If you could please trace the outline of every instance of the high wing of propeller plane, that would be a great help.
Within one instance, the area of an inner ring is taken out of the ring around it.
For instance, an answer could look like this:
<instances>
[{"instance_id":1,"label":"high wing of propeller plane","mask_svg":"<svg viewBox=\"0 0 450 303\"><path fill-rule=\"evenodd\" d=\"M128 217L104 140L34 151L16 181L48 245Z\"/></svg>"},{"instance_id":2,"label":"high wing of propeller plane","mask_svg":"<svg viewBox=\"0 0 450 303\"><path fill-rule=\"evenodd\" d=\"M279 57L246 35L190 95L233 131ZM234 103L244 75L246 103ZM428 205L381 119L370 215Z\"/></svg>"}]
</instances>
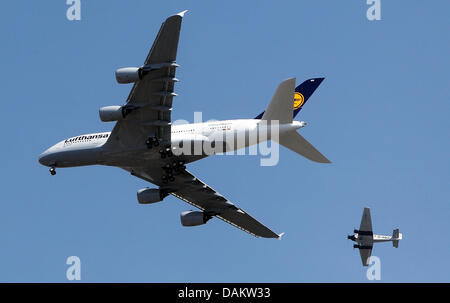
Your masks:
<instances>
[{"instance_id":1,"label":"high wing of propeller plane","mask_svg":"<svg viewBox=\"0 0 450 303\"><path fill-rule=\"evenodd\" d=\"M280 144L312 161L323 163L331 163L295 130L305 127L305 122L293 120L324 78L310 78L295 88L295 78L287 79L280 84L266 110L253 119L243 119L176 125L172 125L171 112L175 97L174 86L179 81L175 76L178 65L176 60L181 24L185 11L168 18L163 22L151 49L142 66L121 68L116 71L116 79L118 83L132 83L133 87L124 105L102 107L99 111L100 119L105 122L116 122L112 132L94 133L72 137L62 141L49 148L39 156L39 162L43 165L48 166L52 175L56 173L55 168L71 167L91 165L103 165L119 167L142 179L154 184L158 188L144 188L137 192L138 203L144 204L160 202L168 195L172 195L198 208L201 211L186 211L181 214L181 222L183 226L195 226L204 224L214 216L257 237L280 238L282 234L277 234L244 211L186 169L186 165L209 156L203 150L200 154L176 153L185 142L203 143L228 133L248 136L261 131L276 120L279 124L279 135L276 139ZM259 138L256 143L247 141L241 144L224 144L225 151L232 151L262 142Z\"/></svg>"}]
</instances>

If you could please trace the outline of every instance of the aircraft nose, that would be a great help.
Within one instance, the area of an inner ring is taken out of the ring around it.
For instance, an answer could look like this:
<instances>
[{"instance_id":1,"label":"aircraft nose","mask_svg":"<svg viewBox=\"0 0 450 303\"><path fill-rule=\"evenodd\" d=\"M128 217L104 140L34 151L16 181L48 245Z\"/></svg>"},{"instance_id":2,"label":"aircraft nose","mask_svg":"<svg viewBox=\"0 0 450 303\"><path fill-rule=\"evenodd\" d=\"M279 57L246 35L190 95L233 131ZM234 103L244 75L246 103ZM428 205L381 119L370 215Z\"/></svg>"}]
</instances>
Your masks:
<instances>
[{"instance_id":1,"label":"aircraft nose","mask_svg":"<svg viewBox=\"0 0 450 303\"><path fill-rule=\"evenodd\" d=\"M50 166L50 154L49 150L47 150L40 154L38 159L39 163L45 166Z\"/></svg>"}]
</instances>

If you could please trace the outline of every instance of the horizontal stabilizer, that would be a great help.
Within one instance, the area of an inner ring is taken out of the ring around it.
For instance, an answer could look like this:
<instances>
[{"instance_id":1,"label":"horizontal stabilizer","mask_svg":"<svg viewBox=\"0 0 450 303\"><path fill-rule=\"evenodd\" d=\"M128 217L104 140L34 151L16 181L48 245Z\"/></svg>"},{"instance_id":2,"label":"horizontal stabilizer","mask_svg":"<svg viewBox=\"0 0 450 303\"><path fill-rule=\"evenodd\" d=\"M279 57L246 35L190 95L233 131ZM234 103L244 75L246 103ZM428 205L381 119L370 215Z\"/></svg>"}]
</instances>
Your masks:
<instances>
[{"instance_id":1,"label":"horizontal stabilizer","mask_svg":"<svg viewBox=\"0 0 450 303\"><path fill-rule=\"evenodd\" d=\"M323 155L312 145L305 139L296 131L290 131L279 135L278 143L283 146L295 152L312 161L322 163L332 163Z\"/></svg>"},{"instance_id":2,"label":"horizontal stabilizer","mask_svg":"<svg viewBox=\"0 0 450 303\"><path fill-rule=\"evenodd\" d=\"M402 239L402 235L403 234L399 233L399 229L395 229L394 228L392 237L393 239L393 246L396 248L398 248L399 243L400 242L398 241Z\"/></svg>"}]
</instances>

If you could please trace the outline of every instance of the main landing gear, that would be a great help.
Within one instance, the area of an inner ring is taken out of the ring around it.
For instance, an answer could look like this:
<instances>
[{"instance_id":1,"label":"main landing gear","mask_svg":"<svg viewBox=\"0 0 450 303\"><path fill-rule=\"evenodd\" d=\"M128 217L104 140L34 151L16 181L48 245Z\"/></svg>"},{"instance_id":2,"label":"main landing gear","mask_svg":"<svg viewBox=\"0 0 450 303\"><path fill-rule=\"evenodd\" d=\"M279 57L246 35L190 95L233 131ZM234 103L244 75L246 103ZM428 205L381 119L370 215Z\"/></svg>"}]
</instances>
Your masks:
<instances>
[{"instance_id":1,"label":"main landing gear","mask_svg":"<svg viewBox=\"0 0 450 303\"><path fill-rule=\"evenodd\" d=\"M174 175L175 174L179 174L183 172L186 168L185 163L183 160L176 160L171 163L168 163L163 166L163 168L166 174L163 175L162 178L163 183L166 184L169 182L173 182L175 180Z\"/></svg>"},{"instance_id":2,"label":"main landing gear","mask_svg":"<svg viewBox=\"0 0 450 303\"><path fill-rule=\"evenodd\" d=\"M56 173L56 171L54 167L51 167L49 170L49 171L51 175L55 175Z\"/></svg>"},{"instance_id":3,"label":"main landing gear","mask_svg":"<svg viewBox=\"0 0 450 303\"><path fill-rule=\"evenodd\" d=\"M172 174L166 174L168 175L163 175L162 178L163 183L166 184L170 181L171 182L175 181L175 179Z\"/></svg>"},{"instance_id":4,"label":"main landing gear","mask_svg":"<svg viewBox=\"0 0 450 303\"><path fill-rule=\"evenodd\" d=\"M159 152L162 159L166 158L167 157L172 157L173 155L173 153L170 146L163 149L160 149Z\"/></svg>"},{"instance_id":5,"label":"main landing gear","mask_svg":"<svg viewBox=\"0 0 450 303\"><path fill-rule=\"evenodd\" d=\"M164 147L159 150L159 151L161 158L172 157L173 155L172 149L170 145L164 144L163 143ZM149 137L146 141L145 143L149 149L153 147L157 147L161 145L161 144L160 140L156 137L155 136L153 137Z\"/></svg>"},{"instance_id":6,"label":"main landing gear","mask_svg":"<svg viewBox=\"0 0 450 303\"><path fill-rule=\"evenodd\" d=\"M145 141L147 142L145 142L148 148L156 147L160 145L159 141L157 137L150 137Z\"/></svg>"}]
</instances>

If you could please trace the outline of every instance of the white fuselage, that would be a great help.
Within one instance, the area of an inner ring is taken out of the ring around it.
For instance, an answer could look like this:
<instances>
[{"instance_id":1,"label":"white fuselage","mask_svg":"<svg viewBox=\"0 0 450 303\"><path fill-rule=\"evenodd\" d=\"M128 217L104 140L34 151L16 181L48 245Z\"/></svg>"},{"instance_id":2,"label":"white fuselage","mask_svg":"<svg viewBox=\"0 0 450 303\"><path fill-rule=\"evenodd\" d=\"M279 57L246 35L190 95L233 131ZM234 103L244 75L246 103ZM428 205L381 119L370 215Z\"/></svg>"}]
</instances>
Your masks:
<instances>
[{"instance_id":1,"label":"white fuselage","mask_svg":"<svg viewBox=\"0 0 450 303\"><path fill-rule=\"evenodd\" d=\"M354 233L355 240L353 240L359 244L364 245L377 242L387 242L391 241L398 240L397 238L393 238L392 236L384 235L375 235L377 234L369 235L360 235L356 233L355 235Z\"/></svg>"},{"instance_id":2,"label":"white fuselage","mask_svg":"<svg viewBox=\"0 0 450 303\"><path fill-rule=\"evenodd\" d=\"M69 167L100 164L104 165L119 166L133 165L136 163L144 164L142 161L149 161L158 159L158 154L154 152L150 152L142 141L142 147L126 148L111 147L107 143L111 133L109 132L102 132L83 135L69 138L59 142L48 149L39 156L39 162L44 165L54 167ZM220 141L223 137L234 138L234 144L227 144L225 148L224 152L230 152L266 141L285 132L299 129L307 124L304 122L294 121L291 123L274 126L267 126L263 120L255 119L240 119L236 120L229 120L187 124L175 125L171 126L171 145L176 147L181 142L205 142ZM206 157L188 157L187 162L191 162Z\"/></svg>"}]
</instances>

